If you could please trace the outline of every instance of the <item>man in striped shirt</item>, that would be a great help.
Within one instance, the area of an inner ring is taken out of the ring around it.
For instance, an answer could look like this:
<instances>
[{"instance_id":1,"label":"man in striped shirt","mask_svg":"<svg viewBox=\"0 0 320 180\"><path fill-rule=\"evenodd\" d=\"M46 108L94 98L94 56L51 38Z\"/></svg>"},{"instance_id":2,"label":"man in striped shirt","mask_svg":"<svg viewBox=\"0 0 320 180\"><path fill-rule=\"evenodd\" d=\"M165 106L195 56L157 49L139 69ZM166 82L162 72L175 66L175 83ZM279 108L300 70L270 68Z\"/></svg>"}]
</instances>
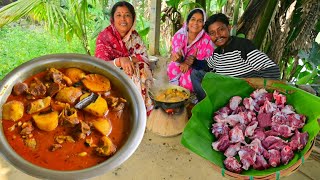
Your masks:
<instances>
[{"instance_id":1,"label":"man in striped shirt","mask_svg":"<svg viewBox=\"0 0 320 180\"><path fill-rule=\"evenodd\" d=\"M212 41L217 47L211 57L207 58L208 71L214 72L219 74L242 78L253 77L265 78L272 79L280 79L280 73L278 65L273 62L267 55L255 48L251 41L247 39L231 36L230 35L231 26L229 25L229 21L226 15L219 13L209 17L204 26L205 31L210 35ZM202 70L196 70L191 74L191 78L194 89L195 92L199 101L205 97L205 93L201 86L201 82L206 72Z\"/></svg>"}]
</instances>

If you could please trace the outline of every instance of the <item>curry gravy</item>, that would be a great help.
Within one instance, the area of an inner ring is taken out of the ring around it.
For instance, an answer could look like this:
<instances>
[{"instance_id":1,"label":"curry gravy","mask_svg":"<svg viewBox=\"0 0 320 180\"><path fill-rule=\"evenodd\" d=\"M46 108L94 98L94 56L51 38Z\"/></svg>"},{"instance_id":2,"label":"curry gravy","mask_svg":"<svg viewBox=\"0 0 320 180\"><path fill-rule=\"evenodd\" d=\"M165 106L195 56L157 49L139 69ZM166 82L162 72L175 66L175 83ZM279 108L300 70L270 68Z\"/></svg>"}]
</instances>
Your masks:
<instances>
[{"instance_id":1,"label":"curry gravy","mask_svg":"<svg viewBox=\"0 0 320 180\"><path fill-rule=\"evenodd\" d=\"M61 125L60 119L58 125L53 131L44 131L39 129L33 120L32 115L26 113L26 108L29 103L35 100L29 100L26 98L26 94L18 95L14 95L11 93L7 100L7 102L14 100L22 102L25 108L25 111L22 118L16 121L7 120L3 119L2 122L3 126L3 130L8 142L15 151L24 159L36 165L53 170L78 170L94 166L107 160L110 156L99 156L94 147L90 147L85 142L86 139L92 139L93 144L98 145L101 137L104 136L94 128L90 127L91 133L85 137L85 139L75 139L75 142L65 142L61 144L61 148L52 151L51 146L57 143L54 138L59 135L72 135L74 129L71 127ZM109 106L109 111L105 117L109 119L111 123L112 129L111 133L108 136L118 151L128 138L130 131L130 118L129 114L131 113L128 107L128 103L126 103L124 109L120 111L112 111ZM25 139L20 133L22 128L18 124L31 121L34 128L30 136L36 140L36 146L34 149L26 146ZM30 85L30 83L35 77L44 82L46 72L42 72L25 80L24 83ZM90 125L90 118L85 118L89 113L82 110L78 110L78 119L81 121L85 121ZM111 85L110 95L116 97L121 97L118 90ZM59 69L63 73L65 69ZM86 152L84 156L82 152Z\"/></svg>"}]
</instances>

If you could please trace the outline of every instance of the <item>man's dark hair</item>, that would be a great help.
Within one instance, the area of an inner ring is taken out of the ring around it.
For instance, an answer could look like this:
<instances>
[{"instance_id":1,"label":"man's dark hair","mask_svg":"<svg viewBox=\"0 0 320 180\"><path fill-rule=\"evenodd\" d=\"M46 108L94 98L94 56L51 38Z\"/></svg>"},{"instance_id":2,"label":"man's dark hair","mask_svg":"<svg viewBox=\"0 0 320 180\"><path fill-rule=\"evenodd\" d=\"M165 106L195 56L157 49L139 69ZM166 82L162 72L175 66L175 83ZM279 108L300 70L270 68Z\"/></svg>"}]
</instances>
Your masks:
<instances>
[{"instance_id":1,"label":"man's dark hair","mask_svg":"<svg viewBox=\"0 0 320 180\"><path fill-rule=\"evenodd\" d=\"M204 28L204 29L208 34L208 30L209 26L215 22L221 22L228 26L229 24L229 20L227 16L225 14L221 13L216 13L218 14L215 14L209 17L205 23Z\"/></svg>"},{"instance_id":2,"label":"man's dark hair","mask_svg":"<svg viewBox=\"0 0 320 180\"><path fill-rule=\"evenodd\" d=\"M199 9L195 9L193 10L188 14L186 22L188 23L186 24L188 24L191 18L195 13L199 13L203 15L201 16L204 16L203 11ZM204 17L203 18L204 20Z\"/></svg>"},{"instance_id":3,"label":"man's dark hair","mask_svg":"<svg viewBox=\"0 0 320 180\"><path fill-rule=\"evenodd\" d=\"M135 20L136 13L135 12L134 7L128 2L124 1L120 1L116 3L115 3L112 8L111 11L111 16L113 21L114 19L114 15L117 8L120 7L126 6L132 15L133 16L133 20Z\"/></svg>"}]
</instances>

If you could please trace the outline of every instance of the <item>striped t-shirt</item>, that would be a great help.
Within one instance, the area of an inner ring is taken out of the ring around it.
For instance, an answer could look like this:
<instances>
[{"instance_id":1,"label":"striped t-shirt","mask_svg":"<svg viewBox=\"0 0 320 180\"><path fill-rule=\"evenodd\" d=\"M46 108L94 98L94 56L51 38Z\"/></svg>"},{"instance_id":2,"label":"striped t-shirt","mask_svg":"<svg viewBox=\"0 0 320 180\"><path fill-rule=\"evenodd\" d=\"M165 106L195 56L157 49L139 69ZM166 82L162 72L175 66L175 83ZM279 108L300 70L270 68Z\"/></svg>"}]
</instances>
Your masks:
<instances>
[{"instance_id":1,"label":"striped t-shirt","mask_svg":"<svg viewBox=\"0 0 320 180\"><path fill-rule=\"evenodd\" d=\"M215 49L214 53L211 57L207 58L208 66L215 72L219 74L226 75L243 78L250 77L259 77L264 78L279 79L280 77L279 67L270 59L269 59L267 55L260 51L256 49L250 40L236 37L232 36L230 41L228 45L223 48L219 47Z\"/></svg>"}]
</instances>

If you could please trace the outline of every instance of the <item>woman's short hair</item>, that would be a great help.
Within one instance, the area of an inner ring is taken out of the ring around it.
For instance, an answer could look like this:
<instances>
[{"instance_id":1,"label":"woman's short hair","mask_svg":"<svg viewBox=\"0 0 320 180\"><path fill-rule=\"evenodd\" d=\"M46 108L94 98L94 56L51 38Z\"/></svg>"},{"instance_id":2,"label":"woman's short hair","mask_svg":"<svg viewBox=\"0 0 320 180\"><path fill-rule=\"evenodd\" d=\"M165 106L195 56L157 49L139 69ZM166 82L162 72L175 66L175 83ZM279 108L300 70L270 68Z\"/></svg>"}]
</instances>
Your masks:
<instances>
[{"instance_id":1,"label":"woman's short hair","mask_svg":"<svg viewBox=\"0 0 320 180\"><path fill-rule=\"evenodd\" d=\"M199 9L195 9L191 11L188 15L186 20L187 24L188 24L191 18L195 13L199 13L203 15L201 16L204 16L203 11Z\"/></svg>"},{"instance_id":2,"label":"woman's short hair","mask_svg":"<svg viewBox=\"0 0 320 180\"><path fill-rule=\"evenodd\" d=\"M128 2L124 1L120 1L116 3L115 3L112 8L111 11L111 17L114 21L114 15L116 11L117 8L120 7L126 6L129 10L133 17L133 20L135 20L135 18L136 14L133 5Z\"/></svg>"},{"instance_id":3,"label":"woman's short hair","mask_svg":"<svg viewBox=\"0 0 320 180\"><path fill-rule=\"evenodd\" d=\"M204 28L204 29L208 34L208 30L209 26L215 22L221 22L228 26L229 24L229 20L227 16L225 14L221 13L216 13L218 14L215 14L209 17L205 23Z\"/></svg>"}]
</instances>

